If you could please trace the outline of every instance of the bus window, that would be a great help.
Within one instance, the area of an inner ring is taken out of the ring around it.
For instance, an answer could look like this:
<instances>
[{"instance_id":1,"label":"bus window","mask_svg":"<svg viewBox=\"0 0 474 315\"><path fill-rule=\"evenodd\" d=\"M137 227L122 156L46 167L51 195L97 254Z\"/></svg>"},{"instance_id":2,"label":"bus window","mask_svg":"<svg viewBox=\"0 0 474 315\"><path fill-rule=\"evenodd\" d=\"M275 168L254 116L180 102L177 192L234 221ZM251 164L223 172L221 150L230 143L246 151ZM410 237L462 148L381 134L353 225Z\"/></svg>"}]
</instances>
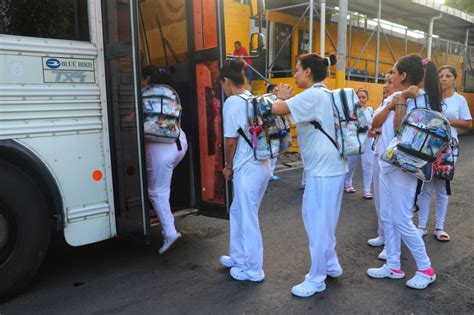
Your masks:
<instances>
[{"instance_id":1,"label":"bus window","mask_svg":"<svg viewBox=\"0 0 474 315\"><path fill-rule=\"evenodd\" d=\"M2 1L0 8L0 33L11 35L71 40L89 41L89 30L87 4L87 0L27 0L25 1Z\"/></svg>"},{"instance_id":2,"label":"bus window","mask_svg":"<svg viewBox=\"0 0 474 315\"><path fill-rule=\"evenodd\" d=\"M218 204L223 204L225 200L224 194L225 184L222 174L223 165L222 144L222 128L221 105L219 98L220 93L218 75L219 65L218 61L212 61L198 64L196 66L197 99L200 151L201 194L202 200L206 202L210 202Z\"/></svg>"},{"instance_id":3,"label":"bus window","mask_svg":"<svg viewBox=\"0 0 474 315\"><path fill-rule=\"evenodd\" d=\"M144 0L139 3L140 48L143 53L142 58L142 65L151 64L161 66L167 66L186 63L188 62L188 56L186 10L185 0L166 1L164 0Z\"/></svg>"},{"instance_id":4,"label":"bus window","mask_svg":"<svg viewBox=\"0 0 474 315\"><path fill-rule=\"evenodd\" d=\"M218 31L216 22L217 18L216 14L217 10L216 5L216 1L208 1L194 0L193 3L194 15L194 49L197 51L217 47L218 38L217 37Z\"/></svg>"}]
</instances>

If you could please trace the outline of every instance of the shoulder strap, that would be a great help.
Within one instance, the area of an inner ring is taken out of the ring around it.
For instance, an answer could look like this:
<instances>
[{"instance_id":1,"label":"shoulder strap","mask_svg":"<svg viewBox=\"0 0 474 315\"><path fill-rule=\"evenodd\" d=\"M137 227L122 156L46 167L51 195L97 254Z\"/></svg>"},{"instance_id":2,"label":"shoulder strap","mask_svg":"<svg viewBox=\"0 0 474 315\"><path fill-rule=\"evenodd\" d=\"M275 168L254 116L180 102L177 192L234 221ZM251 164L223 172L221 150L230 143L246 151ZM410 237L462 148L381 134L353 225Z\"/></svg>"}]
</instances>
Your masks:
<instances>
[{"instance_id":1,"label":"shoulder strap","mask_svg":"<svg viewBox=\"0 0 474 315\"><path fill-rule=\"evenodd\" d=\"M252 142L248 138L242 129L243 128L239 128L237 131L242 137L249 145L252 149L253 147Z\"/></svg>"},{"instance_id":2,"label":"shoulder strap","mask_svg":"<svg viewBox=\"0 0 474 315\"><path fill-rule=\"evenodd\" d=\"M322 129L322 127L319 122L318 122L314 120L310 122L315 128L316 129L320 130L333 144L336 148L339 151L338 146L334 139L327 133Z\"/></svg>"}]
</instances>

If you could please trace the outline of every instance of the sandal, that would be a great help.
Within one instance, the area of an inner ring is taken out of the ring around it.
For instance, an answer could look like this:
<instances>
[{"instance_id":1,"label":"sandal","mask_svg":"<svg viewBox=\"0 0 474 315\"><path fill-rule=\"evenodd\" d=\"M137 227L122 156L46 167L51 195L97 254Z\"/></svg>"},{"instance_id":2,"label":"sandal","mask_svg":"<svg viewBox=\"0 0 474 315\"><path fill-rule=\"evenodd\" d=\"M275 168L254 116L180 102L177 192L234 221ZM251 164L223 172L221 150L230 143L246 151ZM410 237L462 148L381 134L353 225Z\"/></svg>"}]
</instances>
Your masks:
<instances>
[{"instance_id":1,"label":"sandal","mask_svg":"<svg viewBox=\"0 0 474 315\"><path fill-rule=\"evenodd\" d=\"M410 287L414 289L420 289L418 290L425 289L430 284L436 281L436 274L433 274L433 276L429 276L419 271L417 271L414 277L413 277L409 280L406 282L406 286Z\"/></svg>"},{"instance_id":2,"label":"sandal","mask_svg":"<svg viewBox=\"0 0 474 315\"><path fill-rule=\"evenodd\" d=\"M445 232L447 231L441 230L435 230L434 233L435 238L439 241L444 242L450 241L450 236Z\"/></svg>"},{"instance_id":3,"label":"sandal","mask_svg":"<svg viewBox=\"0 0 474 315\"><path fill-rule=\"evenodd\" d=\"M367 192L363 194L363 198L367 200L371 200L373 199L373 195L369 192Z\"/></svg>"},{"instance_id":4,"label":"sandal","mask_svg":"<svg viewBox=\"0 0 474 315\"><path fill-rule=\"evenodd\" d=\"M356 191L356 190L353 186L349 186L345 188L345 192L350 193L355 193Z\"/></svg>"}]
</instances>

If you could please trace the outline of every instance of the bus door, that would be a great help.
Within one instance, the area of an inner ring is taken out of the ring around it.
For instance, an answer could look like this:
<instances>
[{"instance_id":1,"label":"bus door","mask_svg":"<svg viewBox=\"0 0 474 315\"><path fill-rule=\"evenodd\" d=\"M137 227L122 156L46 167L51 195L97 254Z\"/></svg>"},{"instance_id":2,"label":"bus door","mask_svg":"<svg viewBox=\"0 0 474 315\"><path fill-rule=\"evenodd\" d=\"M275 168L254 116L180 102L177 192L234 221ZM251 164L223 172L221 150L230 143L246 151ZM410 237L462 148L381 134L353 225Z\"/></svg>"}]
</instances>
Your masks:
<instances>
[{"instance_id":1,"label":"bus door","mask_svg":"<svg viewBox=\"0 0 474 315\"><path fill-rule=\"evenodd\" d=\"M229 200L231 200L229 185L223 178L222 171L224 164L223 137L222 108L223 100L218 77L218 71L224 59L223 7L223 1L217 0L208 1L194 0L189 2L192 6L190 13L192 23L190 27L192 36L189 41L191 58L191 63L195 85L194 93L196 102L195 111L195 126L193 135L199 146L194 150L196 159L195 166L197 172L196 181L198 200L198 206L201 214L209 216L224 218L228 217Z\"/></svg>"},{"instance_id":2,"label":"bus door","mask_svg":"<svg viewBox=\"0 0 474 315\"><path fill-rule=\"evenodd\" d=\"M107 80L107 96L110 121L111 149L114 183L115 211L118 233L131 235L142 239L148 235L149 225L148 205L145 178L145 161L143 141L143 129L141 107L139 94L141 90L140 81L137 18L137 0L124 1L116 0L103 1L104 38Z\"/></svg>"}]
</instances>

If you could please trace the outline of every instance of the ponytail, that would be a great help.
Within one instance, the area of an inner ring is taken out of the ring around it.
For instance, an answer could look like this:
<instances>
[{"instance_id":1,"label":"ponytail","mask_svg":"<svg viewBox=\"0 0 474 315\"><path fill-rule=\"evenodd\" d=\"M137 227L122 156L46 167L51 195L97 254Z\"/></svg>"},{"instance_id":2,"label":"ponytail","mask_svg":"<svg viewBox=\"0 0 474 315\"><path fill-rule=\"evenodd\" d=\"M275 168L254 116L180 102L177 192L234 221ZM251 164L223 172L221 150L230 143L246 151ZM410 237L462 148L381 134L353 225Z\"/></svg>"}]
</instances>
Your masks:
<instances>
[{"instance_id":1,"label":"ponytail","mask_svg":"<svg viewBox=\"0 0 474 315\"><path fill-rule=\"evenodd\" d=\"M305 54L298 56L298 60L304 70L310 67L314 82L321 82L327 77L328 73L328 67L335 64L337 62L336 55L332 54L325 58L322 57L314 53L309 54Z\"/></svg>"},{"instance_id":2,"label":"ponytail","mask_svg":"<svg viewBox=\"0 0 474 315\"><path fill-rule=\"evenodd\" d=\"M439 84L439 77L438 73L437 68L434 63L430 60L423 60L423 62L425 69L424 84L424 88L428 96L430 105L433 110L440 112L442 112L442 95Z\"/></svg>"},{"instance_id":3,"label":"ponytail","mask_svg":"<svg viewBox=\"0 0 474 315\"><path fill-rule=\"evenodd\" d=\"M436 66L434 64L430 59L423 59L418 55L412 54L400 58L396 63L395 67L400 74L406 73L406 79L403 81L410 85L419 85L424 79L424 88L426 93L427 93L431 109L440 112L442 111L442 96L439 85L439 78Z\"/></svg>"},{"instance_id":4,"label":"ponytail","mask_svg":"<svg viewBox=\"0 0 474 315\"><path fill-rule=\"evenodd\" d=\"M245 67L245 63L240 57L235 59L231 59L227 60L219 72L219 80L224 81L227 77L235 86L240 86L244 84L245 80L243 71Z\"/></svg>"}]
</instances>

